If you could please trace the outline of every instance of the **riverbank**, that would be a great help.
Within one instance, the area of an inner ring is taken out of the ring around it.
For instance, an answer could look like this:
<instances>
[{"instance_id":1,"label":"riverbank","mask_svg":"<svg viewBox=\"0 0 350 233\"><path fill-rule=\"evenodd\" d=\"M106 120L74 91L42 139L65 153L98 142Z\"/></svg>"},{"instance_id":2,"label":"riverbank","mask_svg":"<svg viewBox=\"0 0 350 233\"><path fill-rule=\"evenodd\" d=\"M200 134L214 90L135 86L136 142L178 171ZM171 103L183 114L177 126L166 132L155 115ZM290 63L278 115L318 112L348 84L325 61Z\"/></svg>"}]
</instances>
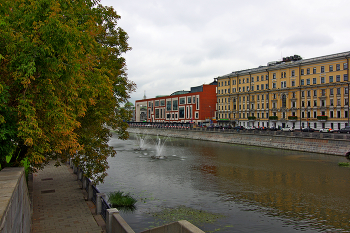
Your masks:
<instances>
[{"instance_id":1,"label":"riverbank","mask_svg":"<svg viewBox=\"0 0 350 233\"><path fill-rule=\"evenodd\" d=\"M350 151L350 145L349 140L343 139L317 138L311 138L297 136L297 133L281 134L267 134L245 133L239 133L220 131L203 131L180 129L145 128L133 128L131 127L127 129L131 133L142 133L146 134L193 139L237 144L255 146L283 149L301 151L319 153L343 156Z\"/></svg>"}]
</instances>

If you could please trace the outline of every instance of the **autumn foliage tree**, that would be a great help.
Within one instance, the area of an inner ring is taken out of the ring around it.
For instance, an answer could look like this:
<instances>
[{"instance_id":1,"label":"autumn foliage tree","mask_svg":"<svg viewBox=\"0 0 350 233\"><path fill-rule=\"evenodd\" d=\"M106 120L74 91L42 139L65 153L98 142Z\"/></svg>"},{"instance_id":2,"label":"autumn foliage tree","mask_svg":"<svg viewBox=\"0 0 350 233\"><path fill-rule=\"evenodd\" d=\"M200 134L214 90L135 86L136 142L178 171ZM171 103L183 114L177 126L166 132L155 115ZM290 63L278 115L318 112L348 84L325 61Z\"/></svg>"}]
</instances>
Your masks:
<instances>
[{"instance_id":1,"label":"autumn foliage tree","mask_svg":"<svg viewBox=\"0 0 350 233\"><path fill-rule=\"evenodd\" d=\"M40 168L50 160L65 161L69 157L73 157L75 162L80 165L88 176L97 182L103 181L108 167L107 158L116 152L107 144L113 129L123 139L128 138L126 121L130 113L119 110L121 105L126 102L136 85L127 78L125 60L122 55L129 50L127 33L117 26L118 15L113 8L102 6L99 1L83 0L2 0L0 5L0 166L17 166L25 157L34 168ZM6 155L11 157L10 163L6 163Z\"/></svg>"}]
</instances>

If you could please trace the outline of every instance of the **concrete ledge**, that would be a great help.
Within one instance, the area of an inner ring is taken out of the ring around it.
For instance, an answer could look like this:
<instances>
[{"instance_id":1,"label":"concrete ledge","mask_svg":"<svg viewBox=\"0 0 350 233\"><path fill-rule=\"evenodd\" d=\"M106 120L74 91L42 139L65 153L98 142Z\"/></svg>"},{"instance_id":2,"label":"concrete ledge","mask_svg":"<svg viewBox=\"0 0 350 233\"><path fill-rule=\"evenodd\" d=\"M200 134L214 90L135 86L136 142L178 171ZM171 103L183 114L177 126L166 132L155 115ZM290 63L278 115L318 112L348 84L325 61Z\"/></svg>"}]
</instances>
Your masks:
<instances>
[{"instance_id":1,"label":"concrete ledge","mask_svg":"<svg viewBox=\"0 0 350 233\"><path fill-rule=\"evenodd\" d=\"M189 222L185 220L183 220L176 222L172 223L162 226L148 230L141 232L142 233L206 233L200 229Z\"/></svg>"},{"instance_id":2,"label":"concrete ledge","mask_svg":"<svg viewBox=\"0 0 350 233\"><path fill-rule=\"evenodd\" d=\"M241 133L208 131L182 130L167 130L154 128L141 130L138 128L128 128L128 131L134 133L143 133L152 135L156 135L174 137L185 138L197 140L203 140L228 143L245 145L266 147L291 150L319 153L343 156L350 151L350 145L349 140L341 139L312 138L298 137L293 133L286 135L277 135L278 131L273 134Z\"/></svg>"},{"instance_id":3,"label":"concrete ledge","mask_svg":"<svg viewBox=\"0 0 350 233\"><path fill-rule=\"evenodd\" d=\"M25 232L23 233L30 232L31 224L31 214L30 203L27 186L25 178L25 173L23 167L12 167L10 168L5 168L0 171L0 233Z\"/></svg>"}]
</instances>

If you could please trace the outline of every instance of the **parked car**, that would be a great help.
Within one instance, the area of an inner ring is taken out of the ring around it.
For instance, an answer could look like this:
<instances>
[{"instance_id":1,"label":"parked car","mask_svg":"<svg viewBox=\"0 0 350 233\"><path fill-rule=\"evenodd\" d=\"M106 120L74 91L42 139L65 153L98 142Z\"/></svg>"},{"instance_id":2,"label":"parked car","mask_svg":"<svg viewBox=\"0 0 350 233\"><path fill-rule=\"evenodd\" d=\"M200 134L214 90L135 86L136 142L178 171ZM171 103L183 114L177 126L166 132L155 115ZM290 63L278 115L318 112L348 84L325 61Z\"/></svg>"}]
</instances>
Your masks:
<instances>
[{"instance_id":1,"label":"parked car","mask_svg":"<svg viewBox=\"0 0 350 233\"><path fill-rule=\"evenodd\" d=\"M269 130L272 131L277 131L279 129L275 127L270 127Z\"/></svg>"},{"instance_id":2,"label":"parked car","mask_svg":"<svg viewBox=\"0 0 350 233\"><path fill-rule=\"evenodd\" d=\"M242 130L246 129L242 126L236 126L232 128L235 130Z\"/></svg>"},{"instance_id":3,"label":"parked car","mask_svg":"<svg viewBox=\"0 0 350 233\"><path fill-rule=\"evenodd\" d=\"M291 132L294 131L294 128L288 127L283 127L285 128L281 128L281 131L287 132Z\"/></svg>"},{"instance_id":4,"label":"parked car","mask_svg":"<svg viewBox=\"0 0 350 233\"><path fill-rule=\"evenodd\" d=\"M305 132L314 132L314 129L312 128L303 128L302 131Z\"/></svg>"},{"instance_id":5,"label":"parked car","mask_svg":"<svg viewBox=\"0 0 350 233\"><path fill-rule=\"evenodd\" d=\"M246 129L249 130L254 130L257 129L253 126L247 126Z\"/></svg>"},{"instance_id":6,"label":"parked car","mask_svg":"<svg viewBox=\"0 0 350 233\"><path fill-rule=\"evenodd\" d=\"M259 127L256 129L261 130L267 130L267 128L265 127Z\"/></svg>"},{"instance_id":7,"label":"parked car","mask_svg":"<svg viewBox=\"0 0 350 233\"><path fill-rule=\"evenodd\" d=\"M333 132L333 129L329 128L322 128L318 131L324 133L329 132Z\"/></svg>"},{"instance_id":8,"label":"parked car","mask_svg":"<svg viewBox=\"0 0 350 233\"><path fill-rule=\"evenodd\" d=\"M346 126L346 127L339 130L340 133L348 133L349 135L350 131L350 126Z\"/></svg>"}]
</instances>

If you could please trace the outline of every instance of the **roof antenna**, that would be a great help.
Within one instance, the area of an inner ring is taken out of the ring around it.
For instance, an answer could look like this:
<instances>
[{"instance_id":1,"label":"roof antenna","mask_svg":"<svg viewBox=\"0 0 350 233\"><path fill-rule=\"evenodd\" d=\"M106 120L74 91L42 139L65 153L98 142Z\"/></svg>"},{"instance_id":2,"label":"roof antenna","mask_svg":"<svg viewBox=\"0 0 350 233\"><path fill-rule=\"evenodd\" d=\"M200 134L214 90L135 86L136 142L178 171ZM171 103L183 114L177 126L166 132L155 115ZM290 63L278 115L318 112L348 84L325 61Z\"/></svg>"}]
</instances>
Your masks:
<instances>
[{"instance_id":1,"label":"roof antenna","mask_svg":"<svg viewBox=\"0 0 350 233\"><path fill-rule=\"evenodd\" d=\"M143 99L146 99L146 91L144 91L144 94Z\"/></svg>"}]
</instances>

